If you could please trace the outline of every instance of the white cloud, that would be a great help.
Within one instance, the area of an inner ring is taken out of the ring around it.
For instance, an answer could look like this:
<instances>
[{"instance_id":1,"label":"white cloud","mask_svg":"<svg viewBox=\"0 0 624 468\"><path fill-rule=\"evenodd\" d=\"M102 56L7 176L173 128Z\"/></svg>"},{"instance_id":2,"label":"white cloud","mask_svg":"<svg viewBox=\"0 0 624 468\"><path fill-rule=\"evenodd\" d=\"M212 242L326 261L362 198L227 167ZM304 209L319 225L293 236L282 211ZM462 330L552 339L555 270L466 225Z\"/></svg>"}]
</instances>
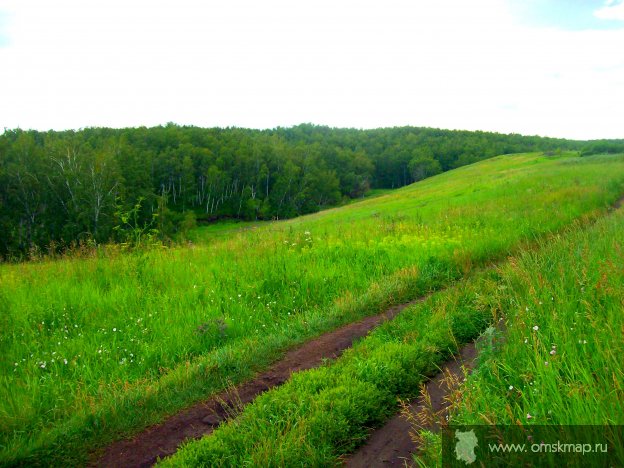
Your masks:
<instances>
[{"instance_id":1,"label":"white cloud","mask_svg":"<svg viewBox=\"0 0 624 468\"><path fill-rule=\"evenodd\" d=\"M207 126L275 127L307 122L340 126L368 127L409 125L489 130L582 138L623 137L620 124L624 107L624 59L621 54L624 31L566 31L520 27L515 23L502 0L419 2L407 0L314 0L291 0L153 1L18 0L5 3L12 15L9 47L0 48L0 127L73 128L98 125L115 126L157 125L169 121Z\"/></svg>"},{"instance_id":2,"label":"white cloud","mask_svg":"<svg viewBox=\"0 0 624 468\"><path fill-rule=\"evenodd\" d=\"M624 21L624 1L610 0L605 3L605 6L595 11L594 14L597 18L607 20L617 20Z\"/></svg>"}]
</instances>

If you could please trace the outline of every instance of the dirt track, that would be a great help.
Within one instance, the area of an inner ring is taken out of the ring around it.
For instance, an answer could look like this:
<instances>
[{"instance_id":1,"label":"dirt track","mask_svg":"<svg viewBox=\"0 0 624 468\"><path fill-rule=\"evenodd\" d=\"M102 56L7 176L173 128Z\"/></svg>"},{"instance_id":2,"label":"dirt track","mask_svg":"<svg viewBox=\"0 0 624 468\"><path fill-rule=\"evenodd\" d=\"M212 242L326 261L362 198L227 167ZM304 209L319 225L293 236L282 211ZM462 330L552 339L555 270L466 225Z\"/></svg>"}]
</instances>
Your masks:
<instances>
[{"instance_id":1,"label":"dirt track","mask_svg":"<svg viewBox=\"0 0 624 468\"><path fill-rule=\"evenodd\" d=\"M422 299L418 299L411 302L392 307L381 314L365 318L357 322L349 324L316 338L289 352L279 361L252 380L242 384L231 391L222 393L207 400L194 405L167 419L163 423L150 427L136 435L131 439L119 441L105 448L102 454L92 462L89 466L104 467L147 467L152 465L160 458L173 454L184 440L199 438L212 432L215 427L227 417L228 408L250 402L258 395L285 382L292 373L317 367L326 359L336 358L357 339L362 337L382 322L396 316L400 311Z\"/></svg>"}]
</instances>

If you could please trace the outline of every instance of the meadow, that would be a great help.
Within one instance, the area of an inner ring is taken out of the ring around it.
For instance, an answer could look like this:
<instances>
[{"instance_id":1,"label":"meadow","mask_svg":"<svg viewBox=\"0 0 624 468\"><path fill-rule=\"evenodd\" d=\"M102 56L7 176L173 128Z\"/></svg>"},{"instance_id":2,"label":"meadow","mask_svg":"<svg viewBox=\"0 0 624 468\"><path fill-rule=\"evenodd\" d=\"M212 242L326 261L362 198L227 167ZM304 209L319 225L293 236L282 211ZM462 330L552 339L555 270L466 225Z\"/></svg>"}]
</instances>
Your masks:
<instances>
[{"instance_id":1,"label":"meadow","mask_svg":"<svg viewBox=\"0 0 624 468\"><path fill-rule=\"evenodd\" d=\"M548 425L622 425L624 420L621 404L624 398L623 329L624 265L624 209L588 227L576 222L559 233L542 238L495 267L477 273L403 311L396 319L385 323L335 361L320 368L296 374L288 383L261 396L209 436L188 444L161 465L172 466L336 466L368 436L370 428L379 425L399 410L399 400L416 397L425 378L437 372L440 364L463 345L480 336L480 365L449 399L453 402L450 419L454 424ZM442 466L440 435L425 431L418 435L427 449L415 460L422 466ZM613 432L611 462L624 460L622 441ZM443 416L439 416L441 425L449 424ZM551 461L556 466L556 453Z\"/></svg>"},{"instance_id":2,"label":"meadow","mask_svg":"<svg viewBox=\"0 0 624 468\"><path fill-rule=\"evenodd\" d=\"M378 197L288 221L221 228L198 228L191 245L126 253L111 247L75 256L0 267L0 464L83 464L93 450L158 421L180 409L247 378L280 357L286 349L333 328L448 285L482 267L571 224L584 226L601 217L624 190L624 158L620 156L546 156L528 154L498 157L440 175ZM392 372L412 370L419 375L449 354L458 336L464 341L473 338L486 326L490 312L462 315L462 307L452 314L425 313L376 331L379 349L369 356L357 347L344 357L354 359L347 367L382 369L371 372L375 379L392 379ZM394 408L396 394L411 394L417 381L389 386L389 393L370 391L369 408L382 399L381 411L356 410L357 424L344 426L352 436L337 453L331 443L324 456L334 457L355 445L364 436L359 428L383 419ZM326 367L312 372L329 373L326 399L315 401L319 433L327 430L326 403L358 400L366 389ZM410 349L401 349L391 337L395 326L419 338ZM286 407L290 390L285 386L277 390ZM286 385L310 385L303 376ZM397 367L384 363L390 352Z\"/></svg>"}]
</instances>

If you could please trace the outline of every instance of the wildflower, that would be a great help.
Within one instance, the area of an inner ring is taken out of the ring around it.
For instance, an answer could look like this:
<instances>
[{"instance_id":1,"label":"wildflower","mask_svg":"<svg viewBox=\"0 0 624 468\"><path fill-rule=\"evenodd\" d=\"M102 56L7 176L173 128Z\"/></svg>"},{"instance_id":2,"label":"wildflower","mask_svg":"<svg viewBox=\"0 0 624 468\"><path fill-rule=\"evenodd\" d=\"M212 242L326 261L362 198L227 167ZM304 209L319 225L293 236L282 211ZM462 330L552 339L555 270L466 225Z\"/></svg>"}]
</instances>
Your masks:
<instances>
[{"instance_id":1,"label":"wildflower","mask_svg":"<svg viewBox=\"0 0 624 468\"><path fill-rule=\"evenodd\" d=\"M63 359L64 364L67 365L68 363L67 359Z\"/></svg>"},{"instance_id":2,"label":"wildflower","mask_svg":"<svg viewBox=\"0 0 624 468\"><path fill-rule=\"evenodd\" d=\"M554 355L556 354L556 350L554 349L553 348L550 352L550 355Z\"/></svg>"},{"instance_id":3,"label":"wildflower","mask_svg":"<svg viewBox=\"0 0 624 468\"><path fill-rule=\"evenodd\" d=\"M513 385L510 385L509 388L509 390L513 390L514 386L513 388Z\"/></svg>"},{"instance_id":4,"label":"wildflower","mask_svg":"<svg viewBox=\"0 0 624 468\"><path fill-rule=\"evenodd\" d=\"M40 365L40 366L43 370L46 366L46 362L42 362Z\"/></svg>"},{"instance_id":5,"label":"wildflower","mask_svg":"<svg viewBox=\"0 0 624 468\"><path fill-rule=\"evenodd\" d=\"M548 366L549 364L548 360L547 362L546 360L544 363L545 366Z\"/></svg>"},{"instance_id":6,"label":"wildflower","mask_svg":"<svg viewBox=\"0 0 624 468\"><path fill-rule=\"evenodd\" d=\"M534 417L529 413L527 413L526 417L527 419L531 419Z\"/></svg>"},{"instance_id":7,"label":"wildflower","mask_svg":"<svg viewBox=\"0 0 624 468\"><path fill-rule=\"evenodd\" d=\"M537 325L533 326L533 330L536 331L540 330L539 329L539 327L540 326Z\"/></svg>"},{"instance_id":8,"label":"wildflower","mask_svg":"<svg viewBox=\"0 0 624 468\"><path fill-rule=\"evenodd\" d=\"M114 327L112 331L115 332L118 330L115 328Z\"/></svg>"}]
</instances>

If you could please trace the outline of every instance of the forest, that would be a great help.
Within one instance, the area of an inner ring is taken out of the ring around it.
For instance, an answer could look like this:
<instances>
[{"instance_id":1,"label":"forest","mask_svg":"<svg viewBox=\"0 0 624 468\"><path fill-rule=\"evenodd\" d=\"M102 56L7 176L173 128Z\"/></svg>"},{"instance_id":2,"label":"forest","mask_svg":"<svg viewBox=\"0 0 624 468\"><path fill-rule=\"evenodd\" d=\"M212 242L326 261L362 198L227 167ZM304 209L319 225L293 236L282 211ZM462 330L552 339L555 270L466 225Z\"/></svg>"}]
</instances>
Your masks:
<instances>
[{"instance_id":1,"label":"forest","mask_svg":"<svg viewBox=\"0 0 624 468\"><path fill-rule=\"evenodd\" d=\"M538 151L554 154L561 150L577 150L591 153L603 150L622 150L623 141L583 142L533 136L406 127L367 130L341 129L305 124L293 127L262 130L235 128L203 128L169 124L152 128L88 128L76 131L5 130L0 141L0 258L19 259L39 252L54 253L85 243L136 242L145 237L172 238L197 224L228 218L247 220L283 219L317 211L365 195L370 189L397 188L435 174L499 154Z\"/></svg>"}]
</instances>

